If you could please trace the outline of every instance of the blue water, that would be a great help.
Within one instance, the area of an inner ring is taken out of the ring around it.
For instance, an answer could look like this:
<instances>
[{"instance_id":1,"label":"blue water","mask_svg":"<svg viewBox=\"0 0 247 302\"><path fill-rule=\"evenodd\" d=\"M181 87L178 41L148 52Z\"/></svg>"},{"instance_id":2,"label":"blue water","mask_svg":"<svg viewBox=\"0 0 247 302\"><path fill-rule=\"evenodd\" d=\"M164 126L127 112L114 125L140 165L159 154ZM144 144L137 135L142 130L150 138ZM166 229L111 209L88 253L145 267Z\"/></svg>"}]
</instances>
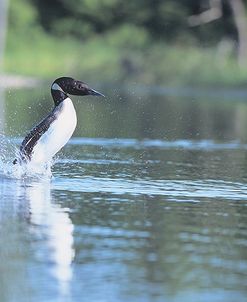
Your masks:
<instances>
[{"instance_id":1,"label":"blue water","mask_svg":"<svg viewBox=\"0 0 247 302\"><path fill-rule=\"evenodd\" d=\"M8 174L2 173L0 180L1 199L0 206L0 279L1 301L170 301L246 301L247 289L247 200L246 169L241 164L246 151L246 145L238 142L218 143L212 140L177 140L173 141L159 140L74 138L56 159L52 169L52 177L21 177L17 179L8 169ZM10 139L10 144L17 145L21 140ZM7 156L5 160L10 167Z\"/></svg>"},{"instance_id":2,"label":"blue water","mask_svg":"<svg viewBox=\"0 0 247 302\"><path fill-rule=\"evenodd\" d=\"M31 89L6 92L5 98L1 97L0 152L0 302L7 302L51 302L84 301L89 302L182 302L245 302L247 295L247 133L247 106L244 93L224 96L216 91L202 96L200 91L156 91L155 95L147 88L131 93L109 89L99 89L108 96L104 99L87 98L73 99L78 115L78 124L73 138L55 158L50 171L16 170L12 163L23 137L52 107L51 96L44 94L48 87L38 87Z\"/></svg>"}]
</instances>

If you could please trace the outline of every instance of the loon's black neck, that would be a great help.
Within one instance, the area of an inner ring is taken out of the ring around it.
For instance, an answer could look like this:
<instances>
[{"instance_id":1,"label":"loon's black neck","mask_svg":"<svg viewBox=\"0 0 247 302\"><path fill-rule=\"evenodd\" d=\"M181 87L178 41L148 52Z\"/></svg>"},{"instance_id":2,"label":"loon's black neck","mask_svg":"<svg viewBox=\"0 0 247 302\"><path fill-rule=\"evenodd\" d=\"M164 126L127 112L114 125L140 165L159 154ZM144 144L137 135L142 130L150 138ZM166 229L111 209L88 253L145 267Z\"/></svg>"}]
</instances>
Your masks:
<instances>
[{"instance_id":1,"label":"loon's black neck","mask_svg":"<svg viewBox=\"0 0 247 302\"><path fill-rule=\"evenodd\" d=\"M67 98L68 98L68 95L62 91L61 90L57 90L51 89L51 93L55 104L55 106L57 106L63 101Z\"/></svg>"}]
</instances>

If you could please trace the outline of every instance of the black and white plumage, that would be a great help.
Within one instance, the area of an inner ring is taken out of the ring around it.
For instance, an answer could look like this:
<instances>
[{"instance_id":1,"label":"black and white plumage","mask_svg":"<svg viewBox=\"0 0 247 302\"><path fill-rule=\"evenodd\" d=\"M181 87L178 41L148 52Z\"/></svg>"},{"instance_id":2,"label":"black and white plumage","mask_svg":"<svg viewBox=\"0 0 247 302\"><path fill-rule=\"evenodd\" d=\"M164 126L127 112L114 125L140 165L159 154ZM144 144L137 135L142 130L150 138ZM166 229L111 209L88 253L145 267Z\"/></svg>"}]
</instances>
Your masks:
<instances>
[{"instance_id":1,"label":"black and white plumage","mask_svg":"<svg viewBox=\"0 0 247 302\"><path fill-rule=\"evenodd\" d=\"M69 77L61 77L54 81L51 87L51 92L55 105L54 109L36 126L30 131L24 139L20 147L19 158L14 160L13 164L20 163L26 163L31 162L35 164L43 164L50 161L55 154L65 145L72 135L75 129L77 122L76 112L72 101L68 96L68 94L75 95L88 95L103 96L102 94L93 89L89 88L87 84Z\"/></svg>"}]
</instances>

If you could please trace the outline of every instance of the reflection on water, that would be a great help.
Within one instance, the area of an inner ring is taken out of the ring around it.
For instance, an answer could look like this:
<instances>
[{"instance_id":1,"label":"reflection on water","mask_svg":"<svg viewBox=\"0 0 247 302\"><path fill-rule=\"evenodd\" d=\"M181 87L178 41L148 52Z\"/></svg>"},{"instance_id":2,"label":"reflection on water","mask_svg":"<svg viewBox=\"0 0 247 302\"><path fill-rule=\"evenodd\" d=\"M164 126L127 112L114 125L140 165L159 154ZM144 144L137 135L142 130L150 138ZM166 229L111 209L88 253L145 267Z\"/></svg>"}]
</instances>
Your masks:
<instances>
[{"instance_id":1,"label":"reflection on water","mask_svg":"<svg viewBox=\"0 0 247 302\"><path fill-rule=\"evenodd\" d=\"M216 92L208 94L192 96L180 94L176 95L154 95L145 89L146 93L138 94L134 89L128 92L120 91L116 94L111 91L116 91L108 88L102 88L107 97L103 99L98 99L87 97L80 98L72 97L75 105L78 116L78 123L74 137L130 138L141 139L146 138L168 140L203 140L207 139L211 140L232 141L239 140L243 142L247 142L247 108L246 99L243 93L234 95L232 101L228 99L222 100L220 95ZM31 89L26 89L9 92L5 94L6 102L5 116L6 120L5 134L15 136L24 136L29 129L39 120L44 117L53 106L53 102L48 87L38 87Z\"/></svg>"},{"instance_id":2,"label":"reflection on water","mask_svg":"<svg viewBox=\"0 0 247 302\"><path fill-rule=\"evenodd\" d=\"M73 242L73 226L69 217L65 210L57 205L51 204L50 185L48 181L44 183L40 182L28 186L25 191L27 200L29 202L30 214L30 223L35 226L33 231L40 230L40 226L44 230L44 234L47 238L47 247L51 252L50 259L54 264L52 272L59 284L61 293L67 295L69 291L69 283L72 277L72 270L71 265L74 257Z\"/></svg>"},{"instance_id":3,"label":"reflection on water","mask_svg":"<svg viewBox=\"0 0 247 302\"><path fill-rule=\"evenodd\" d=\"M1 160L7 164L1 168L0 181L0 283L1 301L103 301L107 302L124 301L170 301L202 301L245 302L247 293L247 204L246 200L247 190L246 134L245 125L247 111L245 102L222 102L161 98L153 99L132 97L118 103L113 99L106 102L89 100L76 104L79 115L79 123L76 135L58 156L52 170L53 176L51 180L29 177L17 180L3 169L13 158L2 138ZM35 108L43 108L31 114L28 106L34 106L30 98L29 91L22 91L7 97L6 134L23 135L28 128L46 112L41 105L35 104ZM19 145L21 138L10 139L10 145ZM17 100L23 101L22 106Z\"/></svg>"},{"instance_id":4,"label":"reflection on water","mask_svg":"<svg viewBox=\"0 0 247 302\"><path fill-rule=\"evenodd\" d=\"M9 283L12 278L14 279L18 288L23 283L26 290L26 296L33 289L26 287L32 284L25 284L25 280L29 279L29 270L34 270L34 274L38 273L33 262L33 261L49 262L51 267L46 269L51 276L53 276L58 288L58 292L61 299L70 295L70 283L72 276L72 262L74 257L73 236L73 225L66 210L60 206L52 203L50 187L50 181L25 181L10 179L2 179L1 192L3 199L1 202L1 213L0 217L1 225L1 254L0 256L4 269L0 271L9 271L9 266L13 266L13 271L10 271L4 283ZM15 255L17 263L23 264L23 272L21 272L18 266L13 265L12 252L15 248L20 251ZM11 289L6 297L6 301L11 301L17 299L19 291L11 293ZM34 253L28 261L29 255L23 255L23 250L27 253L30 248ZM12 288L12 285L5 284L6 288ZM16 236L18 241L16 243L12 235ZM3 288L2 293L6 291L3 283ZM14 225L17 229L12 229ZM43 274L41 270L38 274ZM19 290L23 292L23 287ZM45 245L42 244L45 239ZM10 255L7 250L11 251ZM32 240L36 240L33 244Z\"/></svg>"}]
</instances>

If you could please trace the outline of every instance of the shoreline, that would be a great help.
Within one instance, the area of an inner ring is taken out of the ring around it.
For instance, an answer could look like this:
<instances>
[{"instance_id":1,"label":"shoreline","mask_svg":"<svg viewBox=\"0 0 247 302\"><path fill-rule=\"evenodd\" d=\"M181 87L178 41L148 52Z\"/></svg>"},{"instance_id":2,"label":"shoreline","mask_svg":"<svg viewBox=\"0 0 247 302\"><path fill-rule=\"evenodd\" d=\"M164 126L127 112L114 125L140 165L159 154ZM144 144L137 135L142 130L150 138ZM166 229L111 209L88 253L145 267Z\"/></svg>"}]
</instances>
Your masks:
<instances>
[{"instance_id":1,"label":"shoreline","mask_svg":"<svg viewBox=\"0 0 247 302\"><path fill-rule=\"evenodd\" d=\"M223 86L217 89L213 86L209 87L201 86L194 87L193 85L169 85L171 86L153 85L151 84L147 86L140 83L138 84L125 84L119 87L113 83L105 84L107 83L102 83L101 85L108 87L114 86L115 88L118 87L119 91L123 91L131 94L135 93L138 95L148 95L148 94L152 95L179 96L189 97L196 98L205 96L209 98L219 97L225 99L237 98L238 99L247 99L247 88L237 87L225 87ZM16 89L29 88L33 88L43 84L47 81L42 78L19 75L4 74L0 74L0 89L5 89L12 88Z\"/></svg>"},{"instance_id":2,"label":"shoreline","mask_svg":"<svg viewBox=\"0 0 247 302\"><path fill-rule=\"evenodd\" d=\"M31 88L39 85L42 81L41 79L37 78L24 76L18 75L4 74L0 74L0 88L5 88L3 89L10 88Z\"/></svg>"}]
</instances>

